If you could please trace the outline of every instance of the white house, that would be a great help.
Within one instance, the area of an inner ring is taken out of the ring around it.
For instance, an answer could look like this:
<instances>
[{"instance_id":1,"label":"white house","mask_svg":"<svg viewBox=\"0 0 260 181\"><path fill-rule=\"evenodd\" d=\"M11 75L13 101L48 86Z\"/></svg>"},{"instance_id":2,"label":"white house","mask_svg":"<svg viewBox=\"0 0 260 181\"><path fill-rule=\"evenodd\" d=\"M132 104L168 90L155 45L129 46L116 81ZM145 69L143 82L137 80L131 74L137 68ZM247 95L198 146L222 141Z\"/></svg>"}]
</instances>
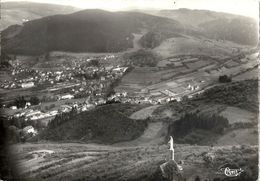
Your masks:
<instances>
[{"instance_id":1,"label":"white house","mask_svg":"<svg viewBox=\"0 0 260 181\"><path fill-rule=\"evenodd\" d=\"M61 95L60 99L70 99L74 98L74 96L70 94L67 94L62 96Z\"/></svg>"},{"instance_id":2,"label":"white house","mask_svg":"<svg viewBox=\"0 0 260 181\"><path fill-rule=\"evenodd\" d=\"M10 109L16 110L17 108L17 106L11 106Z\"/></svg>"},{"instance_id":3,"label":"white house","mask_svg":"<svg viewBox=\"0 0 260 181\"><path fill-rule=\"evenodd\" d=\"M32 105L31 104L30 102L26 102L25 108L26 106L26 108Z\"/></svg>"},{"instance_id":4,"label":"white house","mask_svg":"<svg viewBox=\"0 0 260 181\"><path fill-rule=\"evenodd\" d=\"M23 128L23 131L28 134L33 133L31 134L35 135L37 134L37 130L36 130L31 126L25 126L27 127Z\"/></svg>"},{"instance_id":5,"label":"white house","mask_svg":"<svg viewBox=\"0 0 260 181\"><path fill-rule=\"evenodd\" d=\"M34 82L25 82L27 83L22 83L21 86L23 88L27 88L34 87Z\"/></svg>"},{"instance_id":6,"label":"white house","mask_svg":"<svg viewBox=\"0 0 260 181\"><path fill-rule=\"evenodd\" d=\"M41 114L42 112L38 110L34 111L33 111L26 113L25 117L31 117L38 114Z\"/></svg>"}]
</instances>

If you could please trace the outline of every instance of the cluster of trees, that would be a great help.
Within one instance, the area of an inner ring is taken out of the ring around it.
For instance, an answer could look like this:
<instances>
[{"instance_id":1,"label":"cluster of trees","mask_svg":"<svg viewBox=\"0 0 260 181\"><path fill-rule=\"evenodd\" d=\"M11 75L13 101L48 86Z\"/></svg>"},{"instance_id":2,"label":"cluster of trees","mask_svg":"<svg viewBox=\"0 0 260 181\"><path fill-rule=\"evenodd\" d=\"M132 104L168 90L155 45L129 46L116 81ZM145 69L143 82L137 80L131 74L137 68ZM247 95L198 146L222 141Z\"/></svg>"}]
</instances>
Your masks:
<instances>
[{"instance_id":1,"label":"cluster of trees","mask_svg":"<svg viewBox=\"0 0 260 181\"><path fill-rule=\"evenodd\" d=\"M68 113L56 116L54 120L50 121L46 129L43 130L39 135L39 139L50 140L54 141L69 140L94 141L96 142L107 143L115 143L115 142L131 140L136 138L142 134L147 125L147 121L138 121L129 119L129 118L116 110L116 106L107 105L103 105L93 110L85 112L76 113L76 111L72 111Z\"/></svg>"},{"instance_id":2,"label":"cluster of trees","mask_svg":"<svg viewBox=\"0 0 260 181\"><path fill-rule=\"evenodd\" d=\"M139 41L142 46L146 48L154 48L158 46L162 43L162 41L166 39L167 37L163 34L159 32L151 32L153 31L146 33L145 35L141 37L140 41Z\"/></svg>"},{"instance_id":3,"label":"cluster of trees","mask_svg":"<svg viewBox=\"0 0 260 181\"><path fill-rule=\"evenodd\" d=\"M160 57L152 52L148 50L142 49L139 50L135 52L129 53L128 53L124 55L124 59L128 60L133 64L131 65L142 67L155 67L157 64Z\"/></svg>"},{"instance_id":4,"label":"cluster of trees","mask_svg":"<svg viewBox=\"0 0 260 181\"><path fill-rule=\"evenodd\" d=\"M222 83L227 83L232 81L232 77L230 76L225 75L221 75L220 77L219 75L219 82Z\"/></svg>"},{"instance_id":5,"label":"cluster of trees","mask_svg":"<svg viewBox=\"0 0 260 181\"><path fill-rule=\"evenodd\" d=\"M62 124L66 123L66 122L71 120L77 113L77 112L76 108L71 108L73 109L69 112L56 115L54 119L49 122L47 127L49 128L47 129L53 129L57 127Z\"/></svg>"},{"instance_id":6,"label":"cluster of trees","mask_svg":"<svg viewBox=\"0 0 260 181\"><path fill-rule=\"evenodd\" d=\"M2 123L4 128L6 132L6 141L9 143L17 143L26 141L27 139L32 137L32 134L26 134L21 130L24 128L28 126L32 126L37 130L39 131L43 129L44 127L44 126L43 122L39 121L35 121L28 119L30 120L25 121L24 117L17 118L13 117L14 118L8 119L6 118L2 120Z\"/></svg>"},{"instance_id":7,"label":"cluster of trees","mask_svg":"<svg viewBox=\"0 0 260 181\"><path fill-rule=\"evenodd\" d=\"M25 108L27 102L30 102L32 106L33 105L38 105L40 102L39 98L35 96L33 96L28 99L27 100L24 96L20 96L18 97L12 102L8 105L8 107L15 106L18 108Z\"/></svg>"},{"instance_id":8,"label":"cluster of trees","mask_svg":"<svg viewBox=\"0 0 260 181\"><path fill-rule=\"evenodd\" d=\"M229 123L227 119L221 116L216 115L208 116L203 115L199 115L195 113L188 113L181 117L182 118L169 125L168 132L169 135L172 135L177 138L183 138L193 130L195 129L208 130L212 131L215 133L219 134L223 133L224 129L224 128L228 127Z\"/></svg>"},{"instance_id":9,"label":"cluster of trees","mask_svg":"<svg viewBox=\"0 0 260 181\"><path fill-rule=\"evenodd\" d=\"M23 96L21 97L16 98L14 102L14 106L17 106L17 108L25 108L26 104L26 102L27 102Z\"/></svg>"}]
</instances>

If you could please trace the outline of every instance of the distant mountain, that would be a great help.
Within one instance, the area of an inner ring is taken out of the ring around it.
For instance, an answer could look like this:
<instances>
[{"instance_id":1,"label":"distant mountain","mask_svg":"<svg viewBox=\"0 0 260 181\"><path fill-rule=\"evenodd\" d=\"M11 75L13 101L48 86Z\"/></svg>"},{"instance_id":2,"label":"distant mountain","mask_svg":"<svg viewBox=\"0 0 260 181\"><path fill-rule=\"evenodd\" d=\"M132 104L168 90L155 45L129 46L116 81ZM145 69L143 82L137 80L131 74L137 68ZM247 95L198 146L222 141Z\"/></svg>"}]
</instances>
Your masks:
<instances>
[{"instance_id":1,"label":"distant mountain","mask_svg":"<svg viewBox=\"0 0 260 181\"><path fill-rule=\"evenodd\" d=\"M249 18L243 17L238 17L240 18L228 19L218 19L203 23L199 25L203 30L201 31L203 32L205 36L219 40L219 39L232 41L239 44L252 45L257 45L258 39L258 27L257 23L253 20Z\"/></svg>"},{"instance_id":2,"label":"distant mountain","mask_svg":"<svg viewBox=\"0 0 260 181\"><path fill-rule=\"evenodd\" d=\"M200 24L214 20L219 19L231 19L237 17L237 15L229 14L227 13L217 12L206 10L194 10L183 8L179 9L173 10L163 10L155 12L150 12L153 14L160 16L178 20L184 24L189 25L194 27L198 27Z\"/></svg>"},{"instance_id":3,"label":"distant mountain","mask_svg":"<svg viewBox=\"0 0 260 181\"><path fill-rule=\"evenodd\" d=\"M54 15L26 22L22 25L14 25L9 27L2 32L2 44L3 50L7 53L36 55L52 51L87 52L121 52L133 47L138 43L142 48L155 49L163 45L163 49L168 52L178 47L173 43L180 39L186 39L188 44L194 40L199 41L206 38L225 43L225 40L242 45L250 45L254 46L257 44L258 28L258 23L252 19L247 17L223 13L200 10L178 9L180 10L166 10L141 13L139 12L112 12L93 9L95 10L86 10L64 15ZM140 39L135 38L137 33Z\"/></svg>"},{"instance_id":4,"label":"distant mountain","mask_svg":"<svg viewBox=\"0 0 260 181\"><path fill-rule=\"evenodd\" d=\"M11 25L17 24L20 25L27 21L37 19L48 16L58 14L67 14L75 12L81 10L78 8L74 8L76 7L58 5L28 2L3 2L5 3L1 3L1 14L2 16L0 30L2 30L6 28Z\"/></svg>"},{"instance_id":5,"label":"distant mountain","mask_svg":"<svg viewBox=\"0 0 260 181\"><path fill-rule=\"evenodd\" d=\"M67 15L58 15L50 16L27 22L22 26L11 26L2 32L3 49L8 53L27 54L39 54L51 51L91 52L116 52L123 51L129 48L133 47L133 33L139 33L144 30L147 31L159 32L168 36L174 34L169 32L179 33L183 33L183 26L177 21L166 18L134 12L111 12L100 10L86 10Z\"/></svg>"},{"instance_id":6,"label":"distant mountain","mask_svg":"<svg viewBox=\"0 0 260 181\"><path fill-rule=\"evenodd\" d=\"M201 33L208 38L226 40L232 41L239 44L252 45L256 45L258 37L258 22L252 18L247 17L243 16L225 13L205 10L192 10L182 8L184 9L170 10L152 11L147 13L163 17L171 18L180 22L188 29L193 29L193 30Z\"/></svg>"}]
</instances>

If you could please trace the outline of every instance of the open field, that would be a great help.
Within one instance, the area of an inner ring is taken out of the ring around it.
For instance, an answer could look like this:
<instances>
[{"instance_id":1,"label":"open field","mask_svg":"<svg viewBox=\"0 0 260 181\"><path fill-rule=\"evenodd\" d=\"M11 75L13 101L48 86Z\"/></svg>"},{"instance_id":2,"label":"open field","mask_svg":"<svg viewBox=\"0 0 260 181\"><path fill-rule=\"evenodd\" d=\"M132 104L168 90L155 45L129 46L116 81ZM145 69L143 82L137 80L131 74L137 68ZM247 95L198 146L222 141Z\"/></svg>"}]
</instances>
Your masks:
<instances>
[{"instance_id":1,"label":"open field","mask_svg":"<svg viewBox=\"0 0 260 181\"><path fill-rule=\"evenodd\" d=\"M242 108L232 107L227 107L227 108L219 114L225 117L229 120L229 124L233 124L239 122L241 123L252 122L256 123L258 119L257 117L258 117L256 113L253 113L246 110L240 109Z\"/></svg>"}]
</instances>

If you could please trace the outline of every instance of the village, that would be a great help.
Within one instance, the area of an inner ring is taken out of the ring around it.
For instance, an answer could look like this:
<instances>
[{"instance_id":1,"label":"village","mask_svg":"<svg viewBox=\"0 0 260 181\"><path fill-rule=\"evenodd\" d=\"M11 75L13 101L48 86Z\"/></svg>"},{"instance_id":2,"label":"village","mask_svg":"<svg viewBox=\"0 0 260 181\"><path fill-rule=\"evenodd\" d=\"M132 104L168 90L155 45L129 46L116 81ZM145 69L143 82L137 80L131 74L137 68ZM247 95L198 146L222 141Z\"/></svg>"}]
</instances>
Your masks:
<instances>
[{"instance_id":1,"label":"village","mask_svg":"<svg viewBox=\"0 0 260 181\"><path fill-rule=\"evenodd\" d=\"M11 73L12 75L12 80L5 80L1 85L2 90L10 92L10 96L14 91L23 92L21 91L32 92L23 97L22 93L14 96L12 101L2 105L2 108L9 119L22 119L26 121L31 121L40 122L43 127L47 126L49 121L55 118L55 116L75 110L79 113L93 109L97 106L112 103L147 104L154 105L167 103L171 101L175 101L179 102L185 99L189 99L204 92L208 88L219 83L215 80L221 75L228 74L239 75L240 73L254 68L259 63L256 61L248 61L255 59L258 54L253 54L246 57L241 57L236 60L225 61L224 65L220 63L204 64L202 59L194 58L176 59L168 60L167 69L160 61L157 66L164 71L171 71L182 67L183 63L179 65L181 61L185 63L188 62L187 66L195 64L195 71L192 71L192 67L186 71L184 76L178 76L174 70L174 79L163 81L140 87L138 85L129 83L125 85L131 75L134 71L138 71L137 67L132 71L128 71L132 68L122 65L107 65L106 61L116 58L110 54L101 58L92 57L73 59L73 66L64 64L60 69L47 69L25 67L20 63L18 59L11 61L12 67ZM18 106L14 104L15 100L22 97L25 100L23 106ZM36 134L37 130L32 127L32 126L25 128L29 132ZM244 61L242 68L233 62ZM35 104L31 101L32 97L37 100ZM171 60L174 65L173 69L169 69L171 66ZM143 67L142 71L146 70Z\"/></svg>"},{"instance_id":2,"label":"village","mask_svg":"<svg viewBox=\"0 0 260 181\"><path fill-rule=\"evenodd\" d=\"M69 112L73 109L77 110L78 112L90 110L99 105L104 104L108 101L115 100L126 100L127 93L113 93L113 86L127 71L128 67L116 66L103 66L97 65L98 61L89 58L84 60L74 61L75 65L73 66L64 66L59 70L49 70L35 69L23 66L18 59L10 61L12 67L11 69L12 79L2 81L1 86L1 93L6 93L6 95L1 108L6 116L10 119L14 118L35 121L40 121L44 123L43 125L47 126L48 122L56 116L56 115ZM87 63L82 66L82 62ZM29 94L24 94L21 92L26 92Z\"/></svg>"}]
</instances>

